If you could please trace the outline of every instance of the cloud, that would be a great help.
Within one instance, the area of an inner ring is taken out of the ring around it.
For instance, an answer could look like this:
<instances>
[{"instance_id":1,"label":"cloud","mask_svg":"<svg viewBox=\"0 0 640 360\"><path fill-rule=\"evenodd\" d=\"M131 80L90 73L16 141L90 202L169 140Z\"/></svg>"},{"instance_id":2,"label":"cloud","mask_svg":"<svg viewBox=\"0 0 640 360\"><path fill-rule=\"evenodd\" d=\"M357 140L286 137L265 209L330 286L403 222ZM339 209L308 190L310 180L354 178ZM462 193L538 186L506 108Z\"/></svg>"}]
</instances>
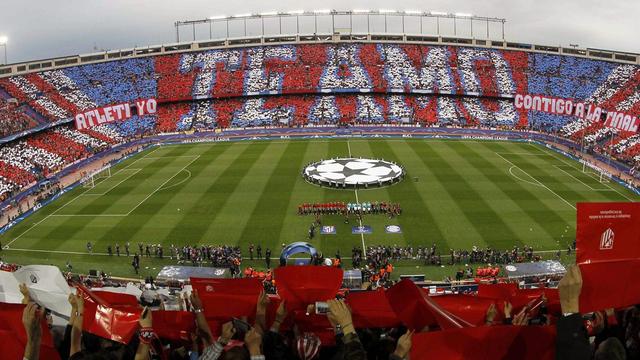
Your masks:
<instances>
[{"instance_id":1,"label":"cloud","mask_svg":"<svg viewBox=\"0 0 640 360\"><path fill-rule=\"evenodd\" d=\"M640 14L640 2L633 0L604 1L596 0L538 0L534 1L514 0L456 0L433 0L426 9L424 1L407 0L391 1L369 0L354 0L347 3L343 0L326 0L315 2L304 2L288 0L274 1L258 1L164 0L5 0L0 15L0 33L9 36L9 61L14 62L93 52L97 49L118 49L175 42L174 21L180 20L204 18L214 15L231 15L241 13L300 9L311 10L318 8L353 9L357 8L374 9L383 8L433 10L470 13L483 16L503 17L507 19L506 36L508 40L531 43L566 46L570 43L576 43L583 47L590 47L632 52L640 52L636 36L640 31L639 23L632 14ZM485 37L485 31L483 26L473 32L478 37ZM208 37L208 29L203 29L196 34L200 37ZM468 33L468 25L459 24L459 31ZM243 26L236 23L236 31L241 34ZM499 30L495 29L493 38L499 38ZM452 25L443 24L442 29L451 29ZM185 29L183 39L192 34ZM310 31L311 27L307 26L305 30ZM218 34L225 32L219 29Z\"/></svg>"}]
</instances>

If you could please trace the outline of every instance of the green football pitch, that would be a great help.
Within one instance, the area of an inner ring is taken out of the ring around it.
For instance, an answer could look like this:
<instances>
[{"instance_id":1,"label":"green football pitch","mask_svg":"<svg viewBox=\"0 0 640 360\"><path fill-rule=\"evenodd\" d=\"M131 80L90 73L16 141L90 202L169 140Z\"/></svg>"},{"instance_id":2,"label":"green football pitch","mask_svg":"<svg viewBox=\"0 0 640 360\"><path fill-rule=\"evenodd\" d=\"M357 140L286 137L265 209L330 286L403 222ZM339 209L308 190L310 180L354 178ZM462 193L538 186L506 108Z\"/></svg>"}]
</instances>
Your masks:
<instances>
[{"instance_id":1,"label":"green football pitch","mask_svg":"<svg viewBox=\"0 0 640 360\"><path fill-rule=\"evenodd\" d=\"M105 255L108 245L131 243L132 252L138 249L138 243L163 245L167 256L170 244L216 244L239 245L247 257L250 242L271 249L277 259L282 244L305 240L313 217L297 215L297 206L302 203L340 201L346 202L387 201L399 203L403 210L402 216L393 219L380 215L366 215L362 224L372 226L373 234L353 235L351 229L357 221L345 224L342 216L324 216L322 225L335 225L337 235L317 235L311 242L327 256L334 256L337 250L345 257L350 257L352 247L379 245L436 245L444 255L451 248L491 247L503 249L526 245L551 254L557 249L564 249L574 240L576 203L586 201L639 201L640 197L616 183L600 183L595 175L583 173L580 164L542 146L527 143L456 140L378 139L323 140L319 139L212 143L155 147L112 167L112 176L101 181L91 188L78 187L40 210L0 236L3 260L23 264L54 264L63 267L68 260L81 273L95 268L120 276L133 276L130 258ZM348 155L355 157L383 158L401 164L407 172L405 180L385 188L353 191L322 188L308 183L301 177L301 170L308 162ZM176 261L142 258L143 274L155 275L160 268ZM410 261L403 271L430 274L430 266L417 270ZM400 225L402 234L386 234L385 225ZM94 255L87 255L87 241L94 243Z\"/></svg>"}]
</instances>

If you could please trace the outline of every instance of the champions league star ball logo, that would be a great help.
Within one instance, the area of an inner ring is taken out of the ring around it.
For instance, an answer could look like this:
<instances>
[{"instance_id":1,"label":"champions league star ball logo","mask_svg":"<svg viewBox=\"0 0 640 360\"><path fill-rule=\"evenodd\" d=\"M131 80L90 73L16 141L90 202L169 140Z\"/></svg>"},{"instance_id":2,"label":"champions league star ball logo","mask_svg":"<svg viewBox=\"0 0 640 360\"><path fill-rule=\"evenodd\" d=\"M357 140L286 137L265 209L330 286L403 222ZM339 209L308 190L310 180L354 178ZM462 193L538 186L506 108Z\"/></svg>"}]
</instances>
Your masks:
<instances>
[{"instance_id":1,"label":"champions league star ball logo","mask_svg":"<svg viewBox=\"0 0 640 360\"><path fill-rule=\"evenodd\" d=\"M385 185L397 179L403 175L403 169L396 164L385 160L368 159L346 158L337 158L323 161L311 164L304 169L303 175L308 181L321 183L327 185L344 185L348 186L369 185Z\"/></svg>"},{"instance_id":2,"label":"champions league star ball logo","mask_svg":"<svg viewBox=\"0 0 640 360\"><path fill-rule=\"evenodd\" d=\"M602 233L600 241L600 249L602 250L606 250L613 249L614 240L615 234L611 228L608 228Z\"/></svg>"}]
</instances>

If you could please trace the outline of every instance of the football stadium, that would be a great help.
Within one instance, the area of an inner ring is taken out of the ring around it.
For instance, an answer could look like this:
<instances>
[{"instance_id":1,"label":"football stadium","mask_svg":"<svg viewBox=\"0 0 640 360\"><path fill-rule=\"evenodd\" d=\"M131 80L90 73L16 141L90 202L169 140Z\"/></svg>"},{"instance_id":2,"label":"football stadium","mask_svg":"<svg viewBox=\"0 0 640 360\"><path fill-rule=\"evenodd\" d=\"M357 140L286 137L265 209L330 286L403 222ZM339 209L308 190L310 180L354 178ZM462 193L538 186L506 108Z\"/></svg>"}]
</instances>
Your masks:
<instances>
[{"instance_id":1,"label":"football stadium","mask_svg":"<svg viewBox=\"0 0 640 360\"><path fill-rule=\"evenodd\" d=\"M174 21L171 38L166 43L14 62L6 61L11 38L0 36L5 58L0 71L0 331L6 339L1 359L581 359L640 359L640 121L640 54L574 45L549 46L509 38L507 18L424 10L288 10L261 12L237 5L247 13Z\"/></svg>"}]
</instances>

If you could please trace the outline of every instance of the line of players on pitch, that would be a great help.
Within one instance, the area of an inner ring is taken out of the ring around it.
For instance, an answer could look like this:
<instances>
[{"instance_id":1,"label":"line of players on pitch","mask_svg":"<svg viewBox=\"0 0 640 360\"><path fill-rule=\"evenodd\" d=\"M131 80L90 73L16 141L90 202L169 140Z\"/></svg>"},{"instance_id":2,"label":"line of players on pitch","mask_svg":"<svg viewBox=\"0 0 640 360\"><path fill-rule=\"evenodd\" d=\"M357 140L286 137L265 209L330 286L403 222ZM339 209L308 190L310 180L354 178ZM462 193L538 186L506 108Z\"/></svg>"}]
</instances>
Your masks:
<instances>
[{"instance_id":1,"label":"line of players on pitch","mask_svg":"<svg viewBox=\"0 0 640 360\"><path fill-rule=\"evenodd\" d=\"M329 215L333 214L338 215L355 215L378 214L387 214L389 217L398 216L402 213L402 209L399 204L395 203L379 202L375 202L351 203L338 202L318 203L305 203L298 206L298 215Z\"/></svg>"}]
</instances>

